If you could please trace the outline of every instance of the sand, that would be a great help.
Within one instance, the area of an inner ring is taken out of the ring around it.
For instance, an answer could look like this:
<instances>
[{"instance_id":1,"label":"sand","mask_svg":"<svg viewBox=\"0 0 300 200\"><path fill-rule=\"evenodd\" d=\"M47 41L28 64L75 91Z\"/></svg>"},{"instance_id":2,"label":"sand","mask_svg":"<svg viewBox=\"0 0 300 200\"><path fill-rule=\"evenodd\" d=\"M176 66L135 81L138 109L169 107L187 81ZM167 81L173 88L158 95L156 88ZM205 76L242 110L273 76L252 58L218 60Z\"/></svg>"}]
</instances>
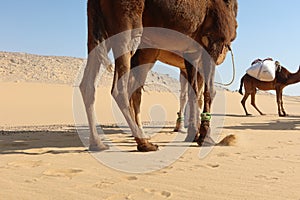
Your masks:
<instances>
[{"instance_id":1,"label":"sand","mask_svg":"<svg viewBox=\"0 0 300 200\"><path fill-rule=\"evenodd\" d=\"M261 116L247 103L248 111L254 115L246 118L240 103L241 97L238 93L219 89L213 108L213 130L218 133L216 140L232 134L236 137L236 143L229 146L199 147L195 144L183 143L184 134L172 133L178 107L178 100L175 93L148 91L143 96L142 118L145 123L145 130L153 135L151 141L160 145L160 153L141 153L136 151L136 146L126 127L118 128L114 123L121 122L109 93L109 87L99 87L97 95L97 115L111 149L105 152L93 154L89 153L78 135L86 130L77 122L85 119L74 89L71 85L58 83L31 82L27 80L19 82L0 82L0 103L0 199L165 199L294 199L298 200L300 196L300 97L284 97L284 104L289 117L278 117L275 96L264 93L257 95L257 105L267 115Z\"/></svg>"}]
</instances>

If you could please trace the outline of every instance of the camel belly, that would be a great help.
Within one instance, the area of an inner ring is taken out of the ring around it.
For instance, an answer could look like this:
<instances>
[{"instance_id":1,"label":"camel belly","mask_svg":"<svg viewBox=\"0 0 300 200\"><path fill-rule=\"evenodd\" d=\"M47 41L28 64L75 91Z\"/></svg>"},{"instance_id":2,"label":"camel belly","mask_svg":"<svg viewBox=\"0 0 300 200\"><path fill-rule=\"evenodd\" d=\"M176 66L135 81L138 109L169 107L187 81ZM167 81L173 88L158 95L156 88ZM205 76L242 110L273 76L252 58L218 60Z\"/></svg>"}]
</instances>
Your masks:
<instances>
[{"instance_id":1,"label":"camel belly","mask_svg":"<svg viewBox=\"0 0 300 200\"><path fill-rule=\"evenodd\" d=\"M161 50L158 55L157 59L164 63L180 68L181 70L185 70L185 68L184 59L180 56L174 53L169 52Z\"/></svg>"}]
</instances>

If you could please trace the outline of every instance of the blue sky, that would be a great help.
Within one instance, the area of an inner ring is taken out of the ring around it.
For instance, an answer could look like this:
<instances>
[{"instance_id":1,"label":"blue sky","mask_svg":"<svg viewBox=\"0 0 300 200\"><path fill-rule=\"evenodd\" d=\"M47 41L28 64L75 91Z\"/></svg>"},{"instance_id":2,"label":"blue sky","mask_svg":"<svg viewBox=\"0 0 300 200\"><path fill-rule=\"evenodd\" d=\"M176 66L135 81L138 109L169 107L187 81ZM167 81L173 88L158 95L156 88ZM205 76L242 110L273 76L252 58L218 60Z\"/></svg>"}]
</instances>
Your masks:
<instances>
[{"instance_id":1,"label":"blue sky","mask_svg":"<svg viewBox=\"0 0 300 200\"><path fill-rule=\"evenodd\" d=\"M28 0L24 1L16 0L11 0L7 1L1 0L0 13L0 51L4 51L23 52L35 54L80 57L85 58L87 54L86 45L86 36L87 32L86 17L86 0ZM271 57L279 61L292 72L297 71L300 61L299 49L300 47L300 11L300 0L239 0L239 7L238 20L239 26L237 32L237 37L232 46L235 56L236 71L237 77L234 83L229 89L234 90L238 89L240 79L248 68L251 61L257 58ZM218 72L224 82L228 82L231 78L232 70L229 53L226 61L218 67ZM300 83L298 84L289 86L284 90L285 94L300 96ZM166 73L177 74L177 70L167 68L156 65L155 70L159 70Z\"/></svg>"}]
</instances>

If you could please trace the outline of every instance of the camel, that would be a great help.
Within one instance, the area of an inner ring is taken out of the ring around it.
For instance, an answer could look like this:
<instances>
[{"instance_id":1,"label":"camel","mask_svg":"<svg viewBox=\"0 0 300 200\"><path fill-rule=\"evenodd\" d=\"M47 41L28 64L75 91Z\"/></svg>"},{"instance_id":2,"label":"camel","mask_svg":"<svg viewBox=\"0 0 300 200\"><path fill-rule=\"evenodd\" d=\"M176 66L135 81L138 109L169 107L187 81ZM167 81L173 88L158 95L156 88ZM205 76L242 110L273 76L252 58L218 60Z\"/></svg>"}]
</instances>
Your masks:
<instances>
[{"instance_id":1,"label":"camel","mask_svg":"<svg viewBox=\"0 0 300 200\"><path fill-rule=\"evenodd\" d=\"M132 117L132 110L130 106L129 98L138 83L135 79L139 76L139 80L143 81L150 67L146 64L137 75L132 75L131 68L145 64L143 58L151 56L157 56L161 50L156 48L149 48L141 46L147 38L149 43L155 43L164 46L168 51L183 57L188 76L188 81L192 87L189 91L189 100L191 107L191 120L188 129L188 135L194 137L199 133L196 122L198 105L197 106L199 69L205 80L204 100L205 98L204 112L210 112L210 107L213 97L213 80L215 63L222 63L229 48L236 36L237 20L237 0L193 0L189 1L175 0L121 0L117 1L105 0L88 0L88 59L82 80L79 86L85 107L90 129L89 146L89 151L99 151L108 149L107 145L102 142L97 132L94 107L95 99L95 82L100 66L108 66L107 52L112 49L115 59L115 68L113 84L111 93L127 122L136 141L138 151L157 151L159 147L148 140ZM201 140L205 137L209 127L209 121L207 117L202 123ZM174 34L175 38L165 32L166 30ZM135 66L131 66L131 60L136 61ZM149 27L156 27L153 32ZM137 102L132 96L133 102ZM138 90L133 93L138 94Z\"/></svg>"},{"instance_id":2,"label":"camel","mask_svg":"<svg viewBox=\"0 0 300 200\"><path fill-rule=\"evenodd\" d=\"M251 96L251 104L260 114L261 115L265 115L258 108L255 103L255 97L256 91L257 89L262 90L275 90L276 92L276 96L279 116L285 116L287 115L284 109L283 105L282 94L283 90L286 86L300 82L300 65L298 70L295 74L290 72L285 68L281 66L280 66L276 72L276 76L274 80L272 81L267 82L258 80L254 78L247 74L244 75L241 79L239 92L242 96L243 95L242 88L244 85L245 92L244 96L241 102L247 116L252 115L247 112L247 110L245 104L247 99L250 94Z\"/></svg>"}]
</instances>

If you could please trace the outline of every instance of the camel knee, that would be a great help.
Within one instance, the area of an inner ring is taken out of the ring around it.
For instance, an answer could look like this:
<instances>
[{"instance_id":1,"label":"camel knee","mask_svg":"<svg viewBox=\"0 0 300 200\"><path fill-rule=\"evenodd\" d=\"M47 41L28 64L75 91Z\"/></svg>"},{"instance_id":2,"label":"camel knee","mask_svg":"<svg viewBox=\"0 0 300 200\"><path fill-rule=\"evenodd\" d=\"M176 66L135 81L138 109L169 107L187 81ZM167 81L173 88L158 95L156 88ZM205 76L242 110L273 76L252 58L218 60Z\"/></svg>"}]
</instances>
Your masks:
<instances>
[{"instance_id":1,"label":"camel knee","mask_svg":"<svg viewBox=\"0 0 300 200\"><path fill-rule=\"evenodd\" d=\"M183 111L186 105L188 98L187 97L187 93L183 93L185 94L181 94L180 97L180 112L184 112Z\"/></svg>"},{"instance_id":2,"label":"camel knee","mask_svg":"<svg viewBox=\"0 0 300 200\"><path fill-rule=\"evenodd\" d=\"M139 45L140 45L141 41L142 33L142 29L138 28L136 30L135 28L132 32L132 38L129 44L129 45L131 49L131 54L134 55L137 50Z\"/></svg>"},{"instance_id":3,"label":"camel knee","mask_svg":"<svg viewBox=\"0 0 300 200\"><path fill-rule=\"evenodd\" d=\"M243 99L240 103L244 106L245 105L245 101Z\"/></svg>"},{"instance_id":4,"label":"camel knee","mask_svg":"<svg viewBox=\"0 0 300 200\"><path fill-rule=\"evenodd\" d=\"M135 98L140 98L142 94L142 87L137 88L134 92L133 92L131 96Z\"/></svg>"},{"instance_id":5,"label":"camel knee","mask_svg":"<svg viewBox=\"0 0 300 200\"><path fill-rule=\"evenodd\" d=\"M114 99L117 103L119 107L121 110L126 109L127 109L131 106L129 106L129 101L127 91L122 89L117 89L117 87L116 87L111 90L111 94Z\"/></svg>"},{"instance_id":6,"label":"camel knee","mask_svg":"<svg viewBox=\"0 0 300 200\"><path fill-rule=\"evenodd\" d=\"M200 109L203 107L204 101L203 92L200 92L198 98L198 105Z\"/></svg>"},{"instance_id":7,"label":"camel knee","mask_svg":"<svg viewBox=\"0 0 300 200\"><path fill-rule=\"evenodd\" d=\"M187 101L187 92L181 92L180 96L180 100L183 101Z\"/></svg>"},{"instance_id":8,"label":"camel knee","mask_svg":"<svg viewBox=\"0 0 300 200\"><path fill-rule=\"evenodd\" d=\"M95 99L95 88L94 84L88 83L84 81L82 81L79 86L80 91L82 95L83 100L85 105L88 105L94 103Z\"/></svg>"},{"instance_id":9,"label":"camel knee","mask_svg":"<svg viewBox=\"0 0 300 200\"><path fill-rule=\"evenodd\" d=\"M141 88L139 88L131 95L130 99L133 110L134 108L135 113L137 111L138 113L140 109L141 99L142 93Z\"/></svg>"},{"instance_id":10,"label":"camel knee","mask_svg":"<svg viewBox=\"0 0 300 200\"><path fill-rule=\"evenodd\" d=\"M282 101L279 100L277 101L278 107L282 106L283 102L282 104Z\"/></svg>"}]
</instances>

